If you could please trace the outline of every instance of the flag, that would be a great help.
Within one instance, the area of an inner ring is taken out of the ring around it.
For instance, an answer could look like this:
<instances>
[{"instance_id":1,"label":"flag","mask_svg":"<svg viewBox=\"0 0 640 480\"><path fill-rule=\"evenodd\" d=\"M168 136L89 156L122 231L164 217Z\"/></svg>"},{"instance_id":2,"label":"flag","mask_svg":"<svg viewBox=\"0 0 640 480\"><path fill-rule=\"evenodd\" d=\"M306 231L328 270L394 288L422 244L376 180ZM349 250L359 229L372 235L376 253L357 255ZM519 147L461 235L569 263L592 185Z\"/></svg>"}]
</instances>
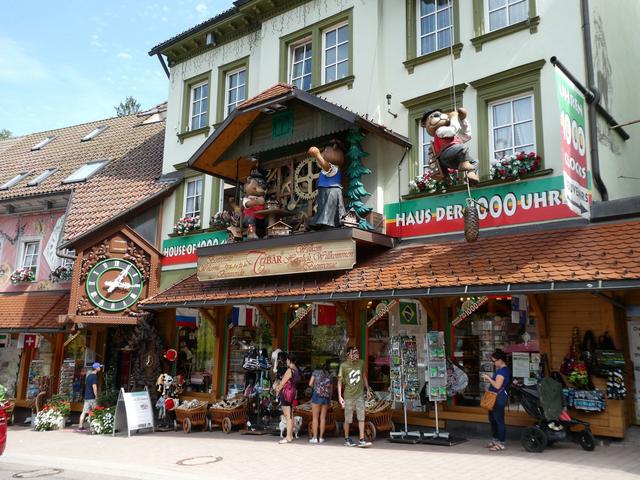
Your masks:
<instances>
[{"instance_id":1,"label":"flag","mask_svg":"<svg viewBox=\"0 0 640 480\"><path fill-rule=\"evenodd\" d=\"M192 328L197 328L198 326L199 313L198 313L197 309L185 308L176 308L176 326Z\"/></svg>"},{"instance_id":2,"label":"flag","mask_svg":"<svg viewBox=\"0 0 640 480\"><path fill-rule=\"evenodd\" d=\"M36 334L27 334L21 333L19 336L17 348L22 349L34 349L38 347L39 340L39 336Z\"/></svg>"},{"instance_id":3,"label":"flag","mask_svg":"<svg viewBox=\"0 0 640 480\"><path fill-rule=\"evenodd\" d=\"M513 295L511 300L512 310L511 319L512 317L512 323L515 324L526 325L528 322L528 299L526 295Z\"/></svg>"},{"instance_id":4,"label":"flag","mask_svg":"<svg viewBox=\"0 0 640 480\"><path fill-rule=\"evenodd\" d=\"M258 315L257 308L250 306L241 305L239 306L234 306L232 310L232 317L231 321L232 325L237 326L255 327L258 323Z\"/></svg>"},{"instance_id":5,"label":"flag","mask_svg":"<svg viewBox=\"0 0 640 480\"><path fill-rule=\"evenodd\" d=\"M421 307L419 303L420 302L408 300L401 300L399 304L399 309L400 325L419 325L421 322Z\"/></svg>"},{"instance_id":6,"label":"flag","mask_svg":"<svg viewBox=\"0 0 640 480\"><path fill-rule=\"evenodd\" d=\"M312 325L328 326L332 326L336 325L337 312L337 308L334 304L330 303L314 303L312 313Z\"/></svg>"}]
</instances>

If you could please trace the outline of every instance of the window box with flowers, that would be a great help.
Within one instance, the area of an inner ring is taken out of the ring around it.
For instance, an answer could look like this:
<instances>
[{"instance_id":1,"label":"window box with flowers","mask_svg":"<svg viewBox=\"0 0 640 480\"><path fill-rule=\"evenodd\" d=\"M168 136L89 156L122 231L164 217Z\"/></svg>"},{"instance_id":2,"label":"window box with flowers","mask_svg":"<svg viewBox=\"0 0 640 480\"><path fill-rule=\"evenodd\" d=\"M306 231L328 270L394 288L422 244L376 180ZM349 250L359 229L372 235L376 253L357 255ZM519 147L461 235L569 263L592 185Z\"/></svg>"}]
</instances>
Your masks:
<instances>
[{"instance_id":1,"label":"window box with flowers","mask_svg":"<svg viewBox=\"0 0 640 480\"><path fill-rule=\"evenodd\" d=\"M71 281L73 273L72 267L68 266L59 266L53 270L50 274L50 280L53 282L66 282Z\"/></svg>"},{"instance_id":2,"label":"window box with flowers","mask_svg":"<svg viewBox=\"0 0 640 480\"><path fill-rule=\"evenodd\" d=\"M540 156L533 152L526 153L522 152L515 154L507 155L493 163L490 170L490 180L519 180L522 176L536 172L540 168L541 160Z\"/></svg>"},{"instance_id":3,"label":"window box with flowers","mask_svg":"<svg viewBox=\"0 0 640 480\"><path fill-rule=\"evenodd\" d=\"M22 283L27 283L35 281L35 274L33 270L29 268L18 268L11 274L10 279L12 284L16 285Z\"/></svg>"},{"instance_id":4,"label":"window box with flowers","mask_svg":"<svg viewBox=\"0 0 640 480\"><path fill-rule=\"evenodd\" d=\"M225 230L229 227L239 225L239 215L225 210L217 212L211 219L209 230L214 231L221 230Z\"/></svg>"},{"instance_id":5,"label":"window box with flowers","mask_svg":"<svg viewBox=\"0 0 640 480\"><path fill-rule=\"evenodd\" d=\"M198 215L190 217L181 217L173 228L174 233L178 235L185 235L195 230L200 229L200 217Z\"/></svg>"},{"instance_id":6,"label":"window box with flowers","mask_svg":"<svg viewBox=\"0 0 640 480\"><path fill-rule=\"evenodd\" d=\"M409 189L411 194L424 193L431 193L435 194L440 193L445 193L453 186L459 185L461 183L458 176L458 170L450 169L449 168L445 176L441 181L434 178L434 173L431 171L427 171L423 174L416 177L413 181L409 182Z\"/></svg>"}]
</instances>

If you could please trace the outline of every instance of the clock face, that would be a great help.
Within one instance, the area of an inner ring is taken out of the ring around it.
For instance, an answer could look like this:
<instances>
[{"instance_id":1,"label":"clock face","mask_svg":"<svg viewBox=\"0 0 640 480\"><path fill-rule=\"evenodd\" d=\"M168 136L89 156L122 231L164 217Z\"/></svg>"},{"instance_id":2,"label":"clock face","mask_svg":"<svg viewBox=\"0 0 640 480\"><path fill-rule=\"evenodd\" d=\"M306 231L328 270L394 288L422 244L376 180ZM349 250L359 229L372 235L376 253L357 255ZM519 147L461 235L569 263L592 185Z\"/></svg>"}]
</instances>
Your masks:
<instances>
[{"instance_id":1,"label":"clock face","mask_svg":"<svg viewBox=\"0 0 640 480\"><path fill-rule=\"evenodd\" d=\"M116 312L129 308L139 300L143 287L143 280L141 272L134 264L126 260L113 258L99 262L89 271L86 283L86 293L92 304L105 311Z\"/></svg>"}]
</instances>

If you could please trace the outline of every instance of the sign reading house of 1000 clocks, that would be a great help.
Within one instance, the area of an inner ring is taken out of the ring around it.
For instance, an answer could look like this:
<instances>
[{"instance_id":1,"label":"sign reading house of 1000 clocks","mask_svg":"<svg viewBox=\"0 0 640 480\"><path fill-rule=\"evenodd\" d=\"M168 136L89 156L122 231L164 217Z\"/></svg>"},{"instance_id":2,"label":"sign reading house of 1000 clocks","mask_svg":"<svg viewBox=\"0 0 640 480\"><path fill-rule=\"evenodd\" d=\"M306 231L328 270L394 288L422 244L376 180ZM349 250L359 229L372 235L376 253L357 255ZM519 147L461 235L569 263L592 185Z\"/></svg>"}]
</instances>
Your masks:
<instances>
[{"instance_id":1,"label":"sign reading house of 1000 clocks","mask_svg":"<svg viewBox=\"0 0 640 480\"><path fill-rule=\"evenodd\" d=\"M356 253L355 242L351 239L340 240L318 243L311 243L269 248L255 249L238 252L200 257L198 261L198 279L202 281L211 280L240 278L323 271L350 269L354 266L356 259Z\"/></svg>"}]
</instances>

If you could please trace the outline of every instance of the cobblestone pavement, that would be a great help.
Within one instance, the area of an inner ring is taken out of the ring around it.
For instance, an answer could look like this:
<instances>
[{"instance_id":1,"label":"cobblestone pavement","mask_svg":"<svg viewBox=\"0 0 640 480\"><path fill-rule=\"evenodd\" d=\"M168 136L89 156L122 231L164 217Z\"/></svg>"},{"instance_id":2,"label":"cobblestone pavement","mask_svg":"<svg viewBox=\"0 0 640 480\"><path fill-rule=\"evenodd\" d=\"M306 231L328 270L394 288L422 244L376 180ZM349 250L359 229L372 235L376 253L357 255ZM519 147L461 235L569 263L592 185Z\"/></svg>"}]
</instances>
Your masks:
<instances>
[{"instance_id":1,"label":"cobblestone pavement","mask_svg":"<svg viewBox=\"0 0 640 480\"><path fill-rule=\"evenodd\" d=\"M135 478L144 479L244 479L293 477L297 480L312 479L346 479L353 480L377 478L428 479L493 479L512 475L516 480L541 479L619 480L640 478L640 450L636 431L630 441L599 444L594 452L586 452L571 442L558 443L541 454L526 453L517 442L511 442L505 452L486 452L484 440L474 439L452 447L393 444L380 438L368 449L343 447L341 439L331 438L323 445L308 445L306 438L287 445L279 445L275 436L245 436L235 432L228 435L218 432L196 432L189 434L178 432L143 434L127 437L92 436L70 430L51 432L37 432L13 426L10 431L8 448L0 459L0 478L15 478L16 473L43 468L64 470L54 474L49 478L68 479L83 478L82 472L90 472L93 479ZM36 474L32 473L16 477L27 478Z\"/></svg>"}]
</instances>

